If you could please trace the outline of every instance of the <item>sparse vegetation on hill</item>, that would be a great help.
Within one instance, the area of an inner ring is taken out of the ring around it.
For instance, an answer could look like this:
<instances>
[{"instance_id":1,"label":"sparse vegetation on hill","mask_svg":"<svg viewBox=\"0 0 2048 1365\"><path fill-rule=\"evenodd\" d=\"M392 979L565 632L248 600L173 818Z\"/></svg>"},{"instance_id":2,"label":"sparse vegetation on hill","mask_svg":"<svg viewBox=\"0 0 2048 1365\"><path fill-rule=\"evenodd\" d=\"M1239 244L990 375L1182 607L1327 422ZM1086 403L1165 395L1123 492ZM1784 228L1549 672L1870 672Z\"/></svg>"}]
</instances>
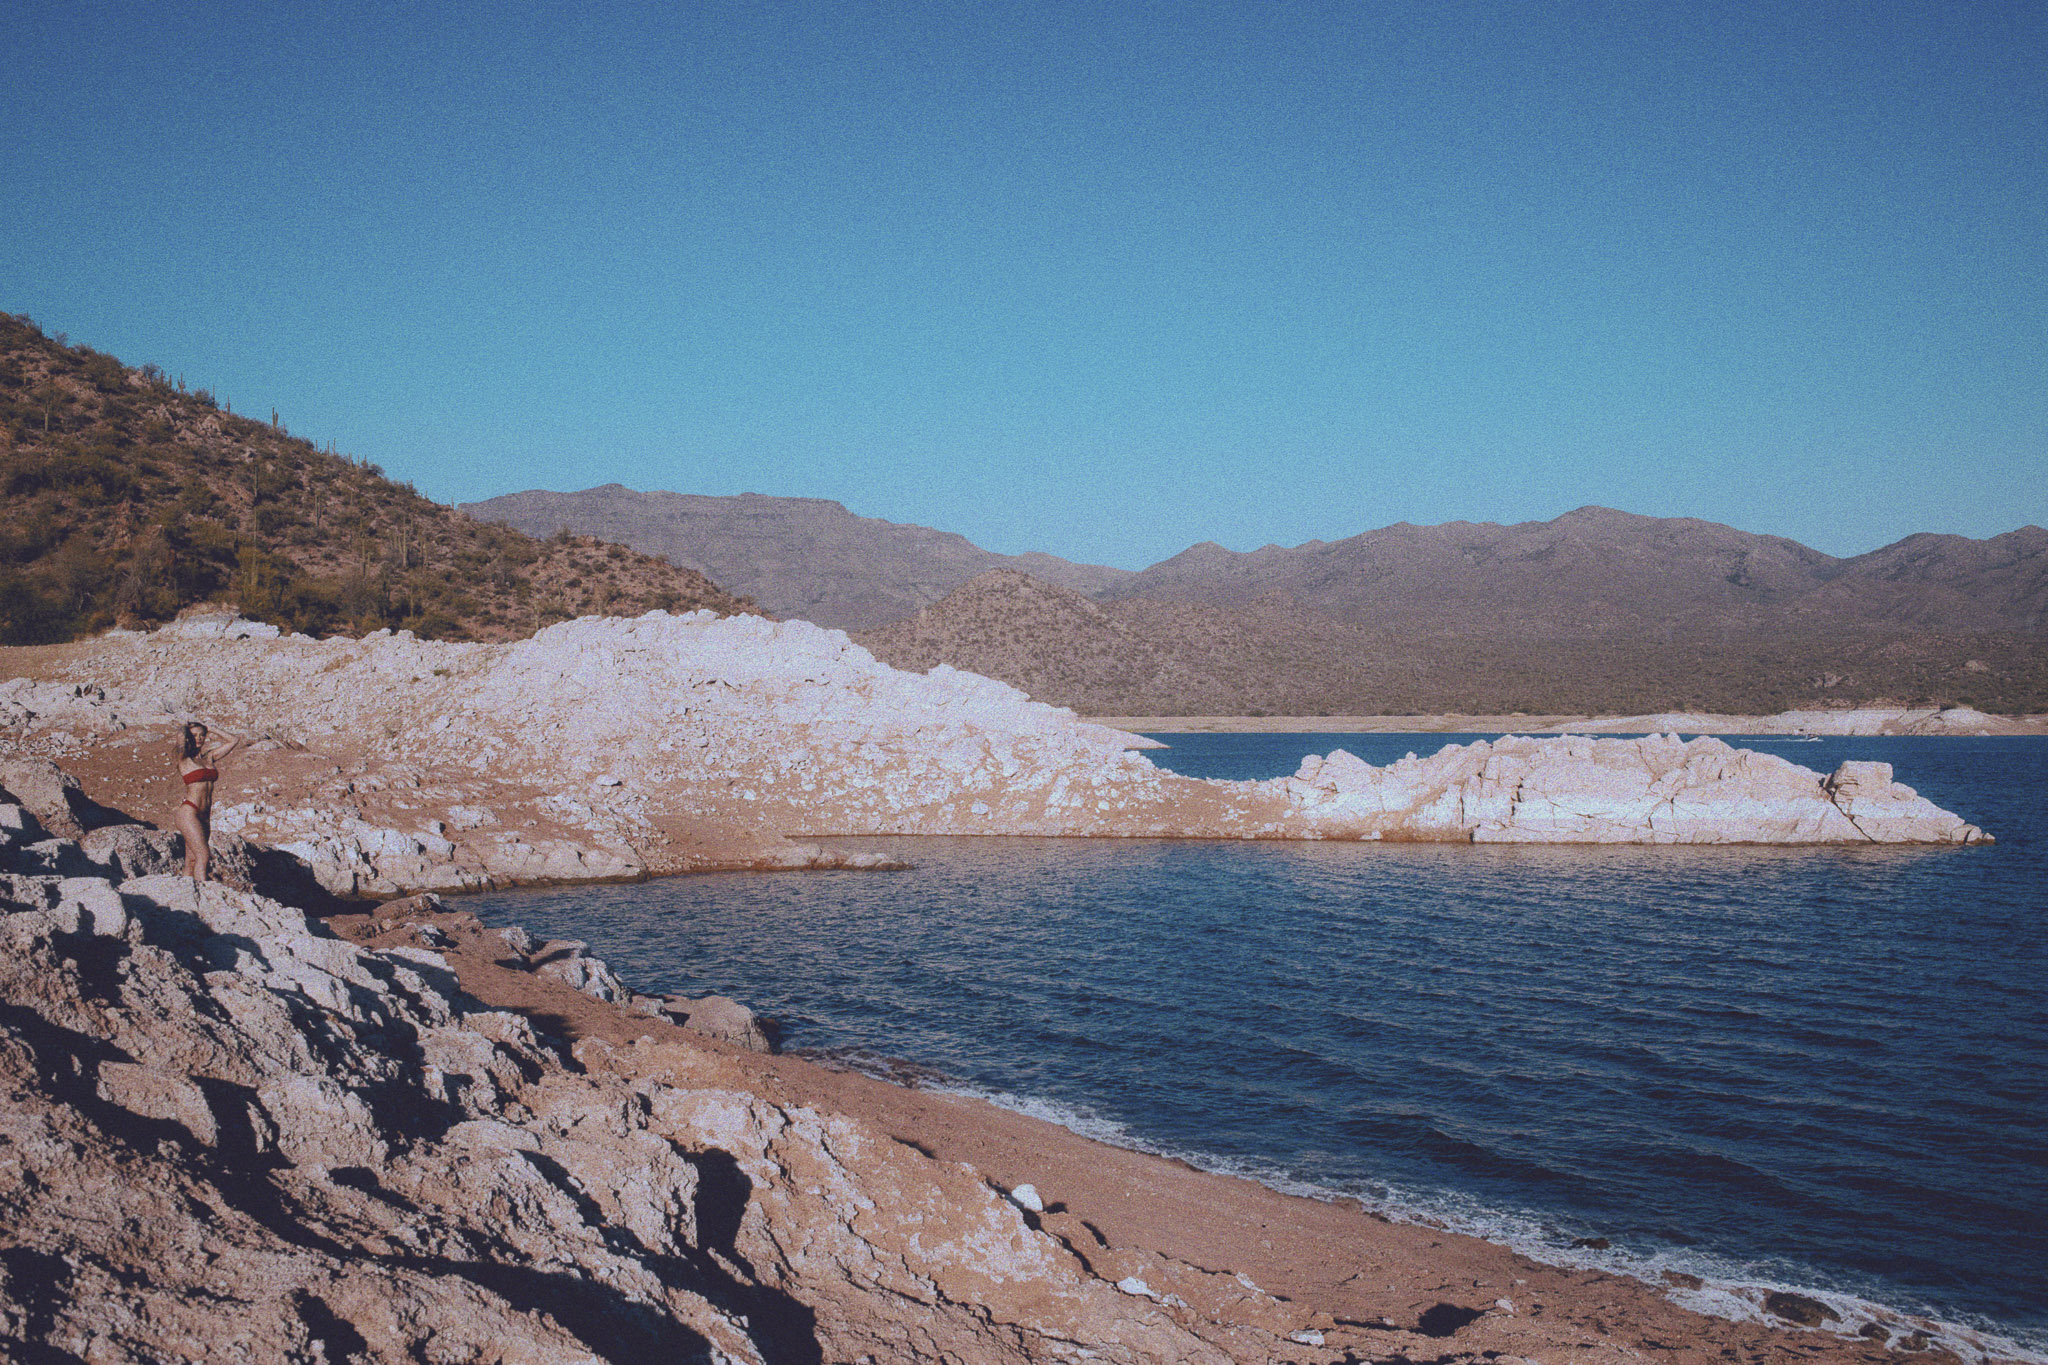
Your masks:
<instances>
[{"instance_id":1,"label":"sparse vegetation on hill","mask_svg":"<svg viewBox=\"0 0 2048 1365\"><path fill-rule=\"evenodd\" d=\"M191 391L150 365L132 370L113 356L45 334L28 318L0 314L0 633L0 644L56 643L112 626L160 623L196 601L227 599L250 616L310 634L408 628L428 638L510 639L574 615L710 608L724 613L752 608L695 571L589 537L560 534L543 539L472 519L384 476L380 469L291 436L279 421L237 415L203 388Z\"/></svg>"},{"instance_id":2,"label":"sparse vegetation on hill","mask_svg":"<svg viewBox=\"0 0 2048 1365\"><path fill-rule=\"evenodd\" d=\"M856 637L886 663L919 671L941 663L1009 681L1042 700L1098 715L1323 715L1492 714L1562 712L1632 714L1680 709L1763 715L1792 708L1862 705L1970 705L1996 713L2048 710L2048 640L2016 631L1820 630L1670 640L1611 633L1604 636L1539 638L1481 630L1372 628L1301 607L1279 595L1239 606L1135 598L1098 602L1011 571L986 574L904 621Z\"/></svg>"}]
</instances>

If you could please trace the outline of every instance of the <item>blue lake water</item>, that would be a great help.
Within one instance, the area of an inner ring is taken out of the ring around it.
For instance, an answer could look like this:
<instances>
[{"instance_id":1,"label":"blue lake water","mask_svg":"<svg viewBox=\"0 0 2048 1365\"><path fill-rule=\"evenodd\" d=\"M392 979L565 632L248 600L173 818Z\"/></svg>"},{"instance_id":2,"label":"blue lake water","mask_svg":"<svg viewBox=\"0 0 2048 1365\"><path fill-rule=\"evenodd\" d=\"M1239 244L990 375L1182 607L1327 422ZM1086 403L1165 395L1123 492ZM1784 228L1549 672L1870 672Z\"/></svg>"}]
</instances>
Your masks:
<instances>
[{"instance_id":1,"label":"blue lake water","mask_svg":"<svg viewBox=\"0 0 2048 1365\"><path fill-rule=\"evenodd\" d=\"M1560 1259L1848 1295L2048 1348L2048 740L1832 738L1811 744L1747 736L1736 741L1826 771L1845 758L1892 761L1901 780L1998 836L1997 845L1962 849L1531 847L982 839L854 840L913 860L910 872L704 875L635 885L509 892L466 901L486 920L584 940L644 991L726 992L785 1022L789 1046L911 1060L971 1088L1128 1143L1294 1186L1356 1194L1382 1209L1436 1217ZM1174 735L1153 761L1198 777L1270 777L1339 746L1378 764L1472 737L1433 735Z\"/></svg>"}]
</instances>

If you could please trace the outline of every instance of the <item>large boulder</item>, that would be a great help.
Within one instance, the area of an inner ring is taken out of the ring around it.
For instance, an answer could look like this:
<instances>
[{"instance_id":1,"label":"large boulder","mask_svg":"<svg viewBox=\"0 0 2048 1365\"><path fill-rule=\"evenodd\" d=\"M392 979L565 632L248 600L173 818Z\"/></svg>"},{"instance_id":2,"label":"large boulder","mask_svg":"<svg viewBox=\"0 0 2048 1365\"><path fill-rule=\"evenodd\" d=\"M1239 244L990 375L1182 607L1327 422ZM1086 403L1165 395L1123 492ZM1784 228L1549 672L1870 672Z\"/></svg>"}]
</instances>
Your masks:
<instances>
[{"instance_id":1,"label":"large boulder","mask_svg":"<svg viewBox=\"0 0 2048 1365\"><path fill-rule=\"evenodd\" d=\"M93 829L134 822L129 816L95 802L85 794L77 779L48 759L19 756L0 758L0 799L10 799L31 811L51 834L74 841Z\"/></svg>"},{"instance_id":2,"label":"large boulder","mask_svg":"<svg viewBox=\"0 0 2048 1365\"><path fill-rule=\"evenodd\" d=\"M672 994L661 998L660 1012L681 1026L747 1050L766 1053L776 1050L771 1034L753 1010L736 1000L716 994L698 998Z\"/></svg>"},{"instance_id":3,"label":"large boulder","mask_svg":"<svg viewBox=\"0 0 2048 1365\"><path fill-rule=\"evenodd\" d=\"M86 856L108 868L111 876L119 880L176 872L183 867L183 839L176 831L151 829L138 824L119 824L89 831L78 841Z\"/></svg>"}]
</instances>

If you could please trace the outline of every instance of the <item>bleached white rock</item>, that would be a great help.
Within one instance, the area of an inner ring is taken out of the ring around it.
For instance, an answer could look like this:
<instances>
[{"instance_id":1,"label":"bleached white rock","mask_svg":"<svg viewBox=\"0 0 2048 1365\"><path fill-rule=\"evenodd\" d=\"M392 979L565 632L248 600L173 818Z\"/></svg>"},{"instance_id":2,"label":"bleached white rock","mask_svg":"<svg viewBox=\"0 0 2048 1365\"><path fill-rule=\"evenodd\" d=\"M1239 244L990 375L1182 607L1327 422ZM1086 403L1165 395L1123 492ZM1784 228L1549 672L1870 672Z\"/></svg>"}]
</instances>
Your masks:
<instances>
[{"instance_id":1,"label":"bleached white rock","mask_svg":"<svg viewBox=\"0 0 2048 1365\"><path fill-rule=\"evenodd\" d=\"M356 1333L363 1358L572 1362L608 1359L775 1360L777 1314L818 1302L822 1358L851 1359L906 1320L956 1358L1060 1358L1064 1344L1086 1339L1116 1361L1226 1359L1194 1335L1132 1308L958 1164L937 1161L852 1120L734 1090L687 1087L694 1053L580 1045L574 1066L522 1016L470 1007L443 958L418 948L365 949L331 936L292 905L179 876L70 880L21 871L21 841L0 849L0 1119L9 1238L68 1268L61 1313L46 1310L38 1281L0 1273L0 1324L48 1356L79 1340L118 1341L120 1359L187 1359L227 1352L260 1365L332 1358L313 1301ZM486 1288L529 1285L541 1274L583 1300L618 1307L565 1325ZM84 919L116 904L131 918L118 936L81 955L77 925L56 923L52 908L77 907ZM671 1333L650 1354L614 1332L619 1313ZM732 1306L735 1264L776 1288Z\"/></svg>"},{"instance_id":2,"label":"bleached white rock","mask_svg":"<svg viewBox=\"0 0 2048 1365\"><path fill-rule=\"evenodd\" d=\"M328 891L348 895L631 877L696 865L809 866L826 855L787 839L834 835L967 834L1585 842L1972 842L1982 833L1895 783L1829 788L1819 773L1712 740L1511 737L1374 767L1341 750L1271 782L1203 782L1166 773L1129 747L1131 736L1034 701L1008 685L942 666L922 675L889 669L841 633L798 622L654 612L631 620L581 618L507 645L422 642L402 634L326 643L192 630L102 639L65 657L78 676L34 687L60 690L86 731L115 706L160 716L200 714L318 752L372 736L375 767L336 768L331 784L248 799L226 791L215 828L281 847L307 862ZM689 831L709 821L744 850L692 854Z\"/></svg>"},{"instance_id":3,"label":"bleached white rock","mask_svg":"<svg viewBox=\"0 0 2048 1365\"><path fill-rule=\"evenodd\" d=\"M188 610L157 632L159 636L177 639L277 639L282 633L279 627L245 618L229 609L213 610Z\"/></svg>"},{"instance_id":4,"label":"bleached white rock","mask_svg":"<svg viewBox=\"0 0 2048 1365\"><path fill-rule=\"evenodd\" d=\"M544 961L536 969L536 974L558 980L571 987L597 999L616 1003L627 999L630 993L602 960L583 956L580 945L576 945L579 951ZM545 958L550 944L541 948L541 956Z\"/></svg>"},{"instance_id":5,"label":"bleached white rock","mask_svg":"<svg viewBox=\"0 0 2048 1365\"><path fill-rule=\"evenodd\" d=\"M1801 843L1844 842L1972 843L1986 841L1984 833L1893 781L1887 764L1846 763L1829 778L1770 754L1733 748L1719 739L1652 735L1641 739L1519 738L1449 746L1427 759L1408 758L1379 769L1341 750L1324 759L1308 758L1293 780L1308 811L1330 820L1351 820L1360 837L1469 838L1475 842Z\"/></svg>"}]
</instances>

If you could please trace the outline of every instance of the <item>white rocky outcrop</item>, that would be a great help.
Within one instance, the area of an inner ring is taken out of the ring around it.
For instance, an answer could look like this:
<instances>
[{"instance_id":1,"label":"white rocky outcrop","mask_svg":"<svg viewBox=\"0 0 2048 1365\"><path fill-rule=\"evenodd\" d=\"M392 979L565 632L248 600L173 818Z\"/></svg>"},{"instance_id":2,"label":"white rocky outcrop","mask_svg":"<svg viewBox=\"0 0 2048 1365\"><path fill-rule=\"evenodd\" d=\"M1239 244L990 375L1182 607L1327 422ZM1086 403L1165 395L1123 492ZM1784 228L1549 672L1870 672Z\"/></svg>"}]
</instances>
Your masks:
<instances>
[{"instance_id":1,"label":"white rocky outcrop","mask_svg":"<svg viewBox=\"0 0 2048 1365\"><path fill-rule=\"evenodd\" d=\"M24 677L0 681L0 730L23 730L33 727L48 731L70 726L93 734L127 729L127 721L110 701L104 689L95 685L41 682Z\"/></svg>"},{"instance_id":2,"label":"white rocky outcrop","mask_svg":"<svg viewBox=\"0 0 2048 1365\"><path fill-rule=\"evenodd\" d=\"M1424 760L1411 756L1386 767L1369 766L1343 750L1305 760L1293 780L1304 808L1352 837L1567 843L1970 843L1986 841L1985 833L1894 781L1888 763L1844 762L1828 777L1773 755L1735 748L1717 739L1652 735L1642 739L1512 738L1449 746Z\"/></svg>"},{"instance_id":3,"label":"white rocky outcrop","mask_svg":"<svg viewBox=\"0 0 2048 1365\"><path fill-rule=\"evenodd\" d=\"M146 635L116 632L53 656L46 678L0 687L16 742L54 755L122 749L161 769L155 745L176 718L195 714L257 741L221 784L215 828L292 851L332 893L380 895L533 881L617 878L707 866L792 867L861 860L793 840L830 835L915 834L1793 842L1886 840L1973 841L1979 833L1899 787L1879 790L1862 778L1854 819L1816 775L1755 754L1649 740L1511 739L1393 765L1375 775L1347 755L1333 755L1294 778L1255 783L1198 781L1164 772L1135 750L1137 738L1042 704L1001 683L941 666L922 676L887 668L841 633L798 622L655 612L632 620L584 618L512 644L423 643L404 633L323 642L242 631L229 622Z\"/></svg>"}]
</instances>

